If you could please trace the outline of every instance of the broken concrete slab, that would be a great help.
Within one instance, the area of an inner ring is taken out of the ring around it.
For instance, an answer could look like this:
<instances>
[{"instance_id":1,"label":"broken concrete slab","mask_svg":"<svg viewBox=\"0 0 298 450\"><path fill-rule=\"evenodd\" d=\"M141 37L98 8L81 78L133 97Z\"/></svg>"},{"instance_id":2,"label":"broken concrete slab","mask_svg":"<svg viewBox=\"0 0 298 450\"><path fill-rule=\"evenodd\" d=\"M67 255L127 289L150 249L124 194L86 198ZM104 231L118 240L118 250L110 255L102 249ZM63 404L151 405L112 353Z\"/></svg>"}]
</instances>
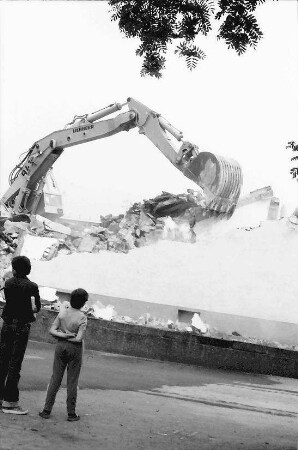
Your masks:
<instances>
[{"instance_id":1,"label":"broken concrete slab","mask_svg":"<svg viewBox=\"0 0 298 450\"><path fill-rule=\"evenodd\" d=\"M80 242L78 246L78 251L81 252L92 252L92 251L97 243L98 242L98 238L90 235L86 235L85 237L84 235Z\"/></svg>"}]
</instances>

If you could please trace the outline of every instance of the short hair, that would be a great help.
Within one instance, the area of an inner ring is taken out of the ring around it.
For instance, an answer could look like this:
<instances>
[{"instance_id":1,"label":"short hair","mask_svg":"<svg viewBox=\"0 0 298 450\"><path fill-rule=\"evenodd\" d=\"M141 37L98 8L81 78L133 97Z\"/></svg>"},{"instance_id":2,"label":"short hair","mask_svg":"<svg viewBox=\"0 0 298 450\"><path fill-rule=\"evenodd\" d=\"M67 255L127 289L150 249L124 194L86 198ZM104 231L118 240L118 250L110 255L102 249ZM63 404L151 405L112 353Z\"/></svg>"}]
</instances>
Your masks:
<instances>
[{"instance_id":1,"label":"short hair","mask_svg":"<svg viewBox=\"0 0 298 450\"><path fill-rule=\"evenodd\" d=\"M85 304L88 300L88 297L89 295L87 291L81 288L77 288L71 292L70 304L73 308L77 309L81 309Z\"/></svg>"},{"instance_id":2,"label":"short hair","mask_svg":"<svg viewBox=\"0 0 298 450\"><path fill-rule=\"evenodd\" d=\"M17 256L13 258L11 264L13 269L16 273L17 275L24 276L28 275L31 271L31 263L29 258L25 256Z\"/></svg>"}]
</instances>

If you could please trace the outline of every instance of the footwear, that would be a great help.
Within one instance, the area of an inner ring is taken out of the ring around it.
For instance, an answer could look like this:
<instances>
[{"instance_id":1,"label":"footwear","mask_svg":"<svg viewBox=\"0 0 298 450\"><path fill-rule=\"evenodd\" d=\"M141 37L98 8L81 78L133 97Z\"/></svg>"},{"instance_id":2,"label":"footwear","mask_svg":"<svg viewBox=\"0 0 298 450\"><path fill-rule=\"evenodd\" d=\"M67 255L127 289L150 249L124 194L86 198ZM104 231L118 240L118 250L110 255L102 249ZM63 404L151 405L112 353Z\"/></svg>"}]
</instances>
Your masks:
<instances>
[{"instance_id":1,"label":"footwear","mask_svg":"<svg viewBox=\"0 0 298 450\"><path fill-rule=\"evenodd\" d=\"M50 411L43 410L39 412L39 416L45 419L48 419L50 417L51 413Z\"/></svg>"},{"instance_id":2,"label":"footwear","mask_svg":"<svg viewBox=\"0 0 298 450\"><path fill-rule=\"evenodd\" d=\"M2 407L6 408L17 407L19 406L19 401L14 401L12 402L4 400L2 402Z\"/></svg>"},{"instance_id":3,"label":"footwear","mask_svg":"<svg viewBox=\"0 0 298 450\"><path fill-rule=\"evenodd\" d=\"M71 422L80 420L80 416L76 414L69 414L67 418L68 419L66 420Z\"/></svg>"},{"instance_id":4,"label":"footwear","mask_svg":"<svg viewBox=\"0 0 298 450\"><path fill-rule=\"evenodd\" d=\"M26 410L19 406L8 407L6 406L2 406L2 411L3 413L19 415L24 415L28 414L28 410Z\"/></svg>"}]
</instances>

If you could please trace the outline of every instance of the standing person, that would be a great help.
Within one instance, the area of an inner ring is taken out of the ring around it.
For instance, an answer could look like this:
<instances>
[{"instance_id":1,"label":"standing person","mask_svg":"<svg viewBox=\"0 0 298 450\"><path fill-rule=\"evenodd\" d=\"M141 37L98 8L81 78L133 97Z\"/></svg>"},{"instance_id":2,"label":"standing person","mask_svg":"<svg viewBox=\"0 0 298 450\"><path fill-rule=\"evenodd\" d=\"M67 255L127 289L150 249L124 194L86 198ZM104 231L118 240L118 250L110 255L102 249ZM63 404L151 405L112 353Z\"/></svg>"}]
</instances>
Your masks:
<instances>
[{"instance_id":1,"label":"standing person","mask_svg":"<svg viewBox=\"0 0 298 450\"><path fill-rule=\"evenodd\" d=\"M39 413L40 417L47 419L50 415L55 401L56 395L60 387L66 367L67 367L67 401L66 399L68 417L67 421L76 421L81 418L76 413L77 389L79 376L82 363L83 343L83 339L87 324L87 318L81 309L88 300L88 294L84 289L78 288L71 292L70 307L61 310L54 321L50 330L51 335L58 339L56 346L53 367L53 371L47 391L45 403L43 410Z\"/></svg>"},{"instance_id":2,"label":"standing person","mask_svg":"<svg viewBox=\"0 0 298 450\"><path fill-rule=\"evenodd\" d=\"M12 272L13 276L6 281L4 287L4 291L6 303L2 312L3 326L1 331L0 352L0 406L4 413L16 414L20 415L27 414L28 410L22 409L19 404L19 391L18 386L22 364L28 341L31 324L35 319L34 313L38 313L41 307L39 291L37 284L30 281L27 277L31 271L31 261L25 256L17 256L12 259ZM33 298L35 307L33 310Z\"/></svg>"}]
</instances>

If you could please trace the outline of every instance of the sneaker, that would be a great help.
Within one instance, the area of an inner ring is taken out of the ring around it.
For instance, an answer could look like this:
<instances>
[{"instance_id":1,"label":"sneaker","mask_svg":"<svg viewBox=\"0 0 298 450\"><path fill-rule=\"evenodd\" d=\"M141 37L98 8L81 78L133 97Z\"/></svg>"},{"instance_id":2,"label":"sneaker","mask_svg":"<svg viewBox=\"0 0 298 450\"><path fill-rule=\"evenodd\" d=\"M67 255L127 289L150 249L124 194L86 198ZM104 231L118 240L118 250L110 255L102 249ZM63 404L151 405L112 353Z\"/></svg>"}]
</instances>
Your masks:
<instances>
[{"instance_id":1,"label":"sneaker","mask_svg":"<svg viewBox=\"0 0 298 450\"><path fill-rule=\"evenodd\" d=\"M4 406L2 406L2 409L3 413L19 415L24 415L28 414L28 410L26 410L19 406L10 407Z\"/></svg>"},{"instance_id":2,"label":"sneaker","mask_svg":"<svg viewBox=\"0 0 298 450\"><path fill-rule=\"evenodd\" d=\"M51 413L50 411L43 410L39 412L39 416L45 419L48 419L50 417Z\"/></svg>"},{"instance_id":3,"label":"sneaker","mask_svg":"<svg viewBox=\"0 0 298 450\"><path fill-rule=\"evenodd\" d=\"M80 420L80 416L76 414L69 414L67 418L68 419L66 420L71 422Z\"/></svg>"}]
</instances>

